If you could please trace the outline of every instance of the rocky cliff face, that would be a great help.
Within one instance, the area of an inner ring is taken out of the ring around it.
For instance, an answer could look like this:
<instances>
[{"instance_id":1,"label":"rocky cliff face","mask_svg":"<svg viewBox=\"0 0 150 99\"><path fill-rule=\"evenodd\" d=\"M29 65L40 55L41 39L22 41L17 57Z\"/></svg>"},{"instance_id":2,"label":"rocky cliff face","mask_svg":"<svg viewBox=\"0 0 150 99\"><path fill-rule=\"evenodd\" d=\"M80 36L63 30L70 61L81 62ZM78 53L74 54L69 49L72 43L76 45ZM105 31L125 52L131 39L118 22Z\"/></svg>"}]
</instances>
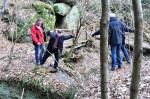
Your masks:
<instances>
[{"instance_id":1,"label":"rocky cliff face","mask_svg":"<svg viewBox=\"0 0 150 99\"><path fill-rule=\"evenodd\" d=\"M5 29L4 31L7 36L9 40L13 41L17 40L17 42L32 42L31 37L30 29L34 24L37 18L42 18L44 25L45 29L48 30L54 30L56 23L57 24L56 28L63 28L70 29L75 28L77 27L80 13L77 6L73 6L75 3L72 1L65 1L65 2L62 0L55 1L49 0L42 0L40 1L36 0L31 2L26 1L22 1L14 2L10 1L7 6L6 11L2 17L1 20L5 23L6 23L9 28L10 29ZM57 2L61 2L62 3L57 3ZM62 20L61 22L59 21Z\"/></svg>"}]
</instances>

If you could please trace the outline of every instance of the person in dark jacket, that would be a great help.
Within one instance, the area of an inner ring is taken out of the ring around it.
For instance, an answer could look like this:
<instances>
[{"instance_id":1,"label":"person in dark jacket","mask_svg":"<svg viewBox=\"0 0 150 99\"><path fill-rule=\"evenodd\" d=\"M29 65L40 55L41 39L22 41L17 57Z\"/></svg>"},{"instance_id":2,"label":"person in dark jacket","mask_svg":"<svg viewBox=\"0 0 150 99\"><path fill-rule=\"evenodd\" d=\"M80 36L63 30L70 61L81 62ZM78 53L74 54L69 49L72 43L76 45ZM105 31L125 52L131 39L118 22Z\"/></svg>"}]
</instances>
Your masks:
<instances>
[{"instance_id":1,"label":"person in dark jacket","mask_svg":"<svg viewBox=\"0 0 150 99\"><path fill-rule=\"evenodd\" d=\"M54 68L53 72L57 72L58 62L59 64L59 59L61 55L63 48L63 44L64 40L66 40L70 39L74 37L74 35L66 35L66 36L62 34L62 31L60 30L58 30L57 33L48 33L47 35L51 36L50 37L49 43L47 49L47 50L41 60L40 64L42 65L46 62L47 58L53 54L54 54L55 58Z\"/></svg>"},{"instance_id":2,"label":"person in dark jacket","mask_svg":"<svg viewBox=\"0 0 150 99\"><path fill-rule=\"evenodd\" d=\"M123 41L121 47L121 49L124 55L127 62L128 63L130 64L131 62L131 60L126 47L125 40L125 35L124 34L122 35L123 39L122 37ZM135 31L132 29L126 29L125 32L129 32L133 33Z\"/></svg>"},{"instance_id":3,"label":"person in dark jacket","mask_svg":"<svg viewBox=\"0 0 150 99\"><path fill-rule=\"evenodd\" d=\"M109 32L109 43L111 47L111 52L112 66L111 70L113 71L116 70L116 66L117 64L119 69L120 68L122 67L122 61L121 50L122 40L123 42L122 38L124 37L122 37L125 33L125 32L129 30L126 26L125 26L119 21L115 18L115 14L111 14L113 15L110 15ZM92 37L96 35L99 35L101 33L99 29L98 31L96 31L93 35L92 33Z\"/></svg>"},{"instance_id":4,"label":"person in dark jacket","mask_svg":"<svg viewBox=\"0 0 150 99\"><path fill-rule=\"evenodd\" d=\"M33 42L33 44L35 47L35 53L36 65L40 65L40 49L42 52L42 57L44 55L45 51L44 36L44 29L42 27L42 20L41 19L37 19L36 23L35 24L31 29L31 33Z\"/></svg>"}]
</instances>

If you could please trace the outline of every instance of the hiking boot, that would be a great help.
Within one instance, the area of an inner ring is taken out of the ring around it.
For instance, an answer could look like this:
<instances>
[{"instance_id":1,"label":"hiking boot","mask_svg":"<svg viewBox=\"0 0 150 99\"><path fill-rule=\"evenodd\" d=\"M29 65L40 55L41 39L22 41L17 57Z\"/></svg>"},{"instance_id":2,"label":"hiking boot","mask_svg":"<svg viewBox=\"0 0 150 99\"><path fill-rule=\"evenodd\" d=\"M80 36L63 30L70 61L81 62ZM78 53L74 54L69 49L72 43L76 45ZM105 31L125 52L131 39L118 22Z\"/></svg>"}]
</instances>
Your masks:
<instances>
[{"instance_id":1,"label":"hiking boot","mask_svg":"<svg viewBox=\"0 0 150 99\"><path fill-rule=\"evenodd\" d=\"M111 68L110 71L115 71L117 69Z\"/></svg>"},{"instance_id":2,"label":"hiking boot","mask_svg":"<svg viewBox=\"0 0 150 99\"><path fill-rule=\"evenodd\" d=\"M50 73L55 73L59 70L56 68L52 68L50 71Z\"/></svg>"},{"instance_id":3,"label":"hiking boot","mask_svg":"<svg viewBox=\"0 0 150 99\"><path fill-rule=\"evenodd\" d=\"M123 66L118 66L118 69L121 69L122 67Z\"/></svg>"},{"instance_id":4,"label":"hiking boot","mask_svg":"<svg viewBox=\"0 0 150 99\"><path fill-rule=\"evenodd\" d=\"M129 62L128 60L127 64L131 64L130 60Z\"/></svg>"}]
</instances>

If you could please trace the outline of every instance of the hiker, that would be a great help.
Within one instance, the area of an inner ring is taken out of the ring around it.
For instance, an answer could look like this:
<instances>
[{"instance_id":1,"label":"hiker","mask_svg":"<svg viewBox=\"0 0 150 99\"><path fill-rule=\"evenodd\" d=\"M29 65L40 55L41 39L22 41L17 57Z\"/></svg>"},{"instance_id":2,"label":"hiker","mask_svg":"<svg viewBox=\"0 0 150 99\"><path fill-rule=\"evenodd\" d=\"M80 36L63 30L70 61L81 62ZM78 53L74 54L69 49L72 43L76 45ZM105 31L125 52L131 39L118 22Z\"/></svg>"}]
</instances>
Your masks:
<instances>
[{"instance_id":1,"label":"hiker","mask_svg":"<svg viewBox=\"0 0 150 99\"><path fill-rule=\"evenodd\" d=\"M113 12L111 15L110 13L110 17L109 30L109 43L111 47L111 55L112 63L111 67L112 66L111 70L114 71L116 70L116 65L118 65L118 68L122 68L122 60L121 51L121 47L123 40L123 34L124 36L126 31L130 31L130 29L129 29L125 26L119 21L115 18L115 14ZM92 34L92 37L96 35L99 35L100 34L100 30L96 31L96 32Z\"/></svg>"},{"instance_id":2,"label":"hiker","mask_svg":"<svg viewBox=\"0 0 150 99\"><path fill-rule=\"evenodd\" d=\"M132 63L131 62L131 60L126 47L125 42L125 35L123 33L122 37L122 41L121 50L123 53L128 64ZM128 19L130 18L124 17L124 21L125 25L130 26L130 21L132 20ZM133 34L134 30L132 29L128 29L128 28L124 31L127 32L132 32ZM113 8L112 7L111 12L115 14L116 12L117 11Z\"/></svg>"},{"instance_id":3,"label":"hiker","mask_svg":"<svg viewBox=\"0 0 150 99\"><path fill-rule=\"evenodd\" d=\"M58 30L57 33L49 33L51 34L47 33L48 36L50 36L50 38L48 46L46 51L44 55L41 60L41 63L40 64L42 65L46 62L47 58L53 54L54 54L55 58L55 61L54 66L52 72L57 72L59 60L63 49L63 41L66 40L70 39L74 37L74 35L66 35L66 36L62 34L62 30Z\"/></svg>"},{"instance_id":4,"label":"hiker","mask_svg":"<svg viewBox=\"0 0 150 99\"><path fill-rule=\"evenodd\" d=\"M42 57L44 55L45 51L44 36L44 30L41 25L42 25L42 20L41 19L37 19L36 23L35 24L31 29L32 38L34 47L35 47L35 53L36 65L40 65L40 57Z\"/></svg>"},{"instance_id":5,"label":"hiker","mask_svg":"<svg viewBox=\"0 0 150 99\"><path fill-rule=\"evenodd\" d=\"M122 37L122 42L121 49L123 53L128 64L132 63L131 62L131 60L126 47L125 40L125 34L123 34ZM134 30L130 29L128 29L128 28L124 31L127 32L132 32L133 34Z\"/></svg>"}]
</instances>

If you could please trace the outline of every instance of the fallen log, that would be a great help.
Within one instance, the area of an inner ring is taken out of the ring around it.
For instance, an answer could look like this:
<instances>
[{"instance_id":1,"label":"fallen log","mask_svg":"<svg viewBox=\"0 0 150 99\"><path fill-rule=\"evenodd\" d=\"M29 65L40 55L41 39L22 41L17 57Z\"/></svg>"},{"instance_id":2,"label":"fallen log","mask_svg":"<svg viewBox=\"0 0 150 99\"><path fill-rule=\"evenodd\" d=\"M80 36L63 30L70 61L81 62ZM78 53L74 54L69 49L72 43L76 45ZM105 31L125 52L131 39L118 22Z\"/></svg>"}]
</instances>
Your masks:
<instances>
[{"instance_id":1,"label":"fallen log","mask_svg":"<svg viewBox=\"0 0 150 99\"><path fill-rule=\"evenodd\" d=\"M148 43L150 44L150 33L144 33L144 35Z\"/></svg>"},{"instance_id":2,"label":"fallen log","mask_svg":"<svg viewBox=\"0 0 150 99\"><path fill-rule=\"evenodd\" d=\"M125 41L127 48L131 51L133 51L134 45L134 34L129 34L127 35L126 36L126 41ZM148 41L149 39L147 37L147 39L143 41L142 48L143 46L143 52L144 54L149 53L150 53L150 43ZM149 33L144 33L144 36L147 34Z\"/></svg>"},{"instance_id":3,"label":"fallen log","mask_svg":"<svg viewBox=\"0 0 150 99\"><path fill-rule=\"evenodd\" d=\"M86 46L87 40L83 40L85 41L78 42L80 43L74 47L74 49L78 49L82 47ZM70 45L65 46L65 48L71 48L72 46L72 44Z\"/></svg>"},{"instance_id":4,"label":"fallen log","mask_svg":"<svg viewBox=\"0 0 150 99\"><path fill-rule=\"evenodd\" d=\"M126 35L126 42L125 40L126 45L130 45L132 48L134 45L134 34L129 34L128 37ZM143 46L142 44L143 49L149 49L150 51L150 43L146 42L148 41L143 41Z\"/></svg>"}]
</instances>

